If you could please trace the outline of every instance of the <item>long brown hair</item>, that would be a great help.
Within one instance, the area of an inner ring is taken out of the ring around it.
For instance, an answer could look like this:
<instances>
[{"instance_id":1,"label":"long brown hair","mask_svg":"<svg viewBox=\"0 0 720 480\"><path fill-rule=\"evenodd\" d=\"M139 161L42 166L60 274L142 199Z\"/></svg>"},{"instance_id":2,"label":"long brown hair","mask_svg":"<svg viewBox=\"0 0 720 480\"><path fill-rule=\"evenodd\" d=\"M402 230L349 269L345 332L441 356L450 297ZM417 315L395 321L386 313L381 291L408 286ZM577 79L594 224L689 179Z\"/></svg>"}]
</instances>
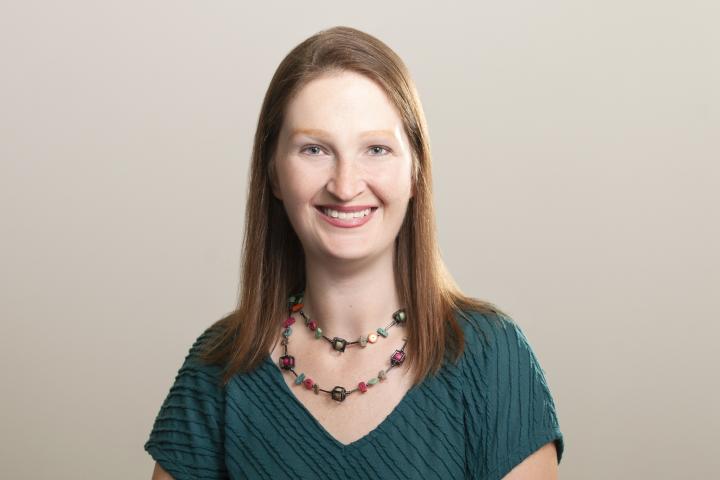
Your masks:
<instances>
[{"instance_id":1,"label":"long brown hair","mask_svg":"<svg viewBox=\"0 0 720 480\"><path fill-rule=\"evenodd\" d=\"M270 176L274 169L272 164L285 109L294 94L310 81L326 73L345 70L360 73L375 81L384 91L400 113L413 155L412 179L415 193L409 202L405 218L395 242L395 276L399 297L407 313L407 363L413 374L415 385L440 368L447 351L452 352L455 361L463 351L464 335L455 315L469 309L485 313L503 313L491 303L466 296L460 290L443 263L437 242L432 193L431 157L426 121L417 91L405 65L396 53L377 38L356 29L344 26L338 26L317 32L290 51L279 65L269 85L260 112L254 142L246 203L245 230L242 252L242 278L237 309L208 328L217 332L203 347L200 358L207 363L224 365L223 386L238 372L251 372L268 356L287 313L288 296L304 289L305 261L303 249L281 203L272 193Z\"/></svg>"}]
</instances>

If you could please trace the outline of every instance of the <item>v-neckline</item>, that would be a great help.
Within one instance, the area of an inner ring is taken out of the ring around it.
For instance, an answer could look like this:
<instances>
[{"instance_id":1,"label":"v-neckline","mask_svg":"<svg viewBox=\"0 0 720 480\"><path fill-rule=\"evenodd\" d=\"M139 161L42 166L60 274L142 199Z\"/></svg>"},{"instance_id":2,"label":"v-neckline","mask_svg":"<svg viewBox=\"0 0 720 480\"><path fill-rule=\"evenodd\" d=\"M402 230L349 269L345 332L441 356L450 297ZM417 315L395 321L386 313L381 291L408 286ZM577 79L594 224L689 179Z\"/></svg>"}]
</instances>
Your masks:
<instances>
[{"instance_id":1,"label":"v-neckline","mask_svg":"<svg viewBox=\"0 0 720 480\"><path fill-rule=\"evenodd\" d=\"M358 447L369 441L376 436L400 415L399 411L408 402L411 395L415 395L421 385L414 385L406 392L398 403L386 417L373 429L361 437L347 444L341 442L328 431L298 398L292 390L287 384L283 373L273 360L270 354L266 354L265 362L272 371L271 375L281 384L281 387L297 406L302 410L304 415L320 430L323 436L340 450L346 450Z\"/></svg>"}]
</instances>

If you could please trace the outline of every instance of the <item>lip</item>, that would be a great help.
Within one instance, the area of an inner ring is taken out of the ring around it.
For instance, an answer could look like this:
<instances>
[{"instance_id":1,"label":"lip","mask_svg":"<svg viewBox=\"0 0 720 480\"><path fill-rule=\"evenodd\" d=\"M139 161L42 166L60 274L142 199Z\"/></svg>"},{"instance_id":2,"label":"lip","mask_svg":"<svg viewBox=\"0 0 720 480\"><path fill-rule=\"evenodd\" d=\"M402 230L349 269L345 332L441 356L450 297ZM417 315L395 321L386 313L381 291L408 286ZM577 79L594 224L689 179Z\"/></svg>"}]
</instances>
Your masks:
<instances>
[{"instance_id":1,"label":"lip","mask_svg":"<svg viewBox=\"0 0 720 480\"><path fill-rule=\"evenodd\" d=\"M315 210L321 217L330 224L342 228L354 228L359 227L365 224L373 217L377 207L368 206L366 207L356 208L353 210L339 210L342 211L351 211L349 212L370 208L371 210L369 214L361 218L343 219L331 217L324 214L322 210L324 208L333 208L329 206L316 206ZM355 208L353 207L344 207L347 208Z\"/></svg>"}]
</instances>

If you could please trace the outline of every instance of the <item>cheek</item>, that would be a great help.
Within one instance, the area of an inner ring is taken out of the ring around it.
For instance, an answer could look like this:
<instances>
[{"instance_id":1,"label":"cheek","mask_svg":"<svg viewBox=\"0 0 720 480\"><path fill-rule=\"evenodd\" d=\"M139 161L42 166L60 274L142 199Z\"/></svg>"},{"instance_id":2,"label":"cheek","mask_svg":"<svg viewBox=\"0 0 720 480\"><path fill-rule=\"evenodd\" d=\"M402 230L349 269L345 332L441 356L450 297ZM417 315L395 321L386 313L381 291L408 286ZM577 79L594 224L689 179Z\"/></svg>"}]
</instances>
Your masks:
<instances>
[{"instance_id":1,"label":"cheek","mask_svg":"<svg viewBox=\"0 0 720 480\"><path fill-rule=\"evenodd\" d=\"M381 176L376 176L374 184L376 192L383 202L390 204L395 204L407 200L412 190L412 184L411 173L409 169L399 168L395 168L390 171L383 172Z\"/></svg>"},{"instance_id":2,"label":"cheek","mask_svg":"<svg viewBox=\"0 0 720 480\"><path fill-rule=\"evenodd\" d=\"M280 182L284 194L287 199L290 200L296 201L302 197L305 189L307 188L303 178L299 173L297 169L293 169L286 166L280 173Z\"/></svg>"}]
</instances>

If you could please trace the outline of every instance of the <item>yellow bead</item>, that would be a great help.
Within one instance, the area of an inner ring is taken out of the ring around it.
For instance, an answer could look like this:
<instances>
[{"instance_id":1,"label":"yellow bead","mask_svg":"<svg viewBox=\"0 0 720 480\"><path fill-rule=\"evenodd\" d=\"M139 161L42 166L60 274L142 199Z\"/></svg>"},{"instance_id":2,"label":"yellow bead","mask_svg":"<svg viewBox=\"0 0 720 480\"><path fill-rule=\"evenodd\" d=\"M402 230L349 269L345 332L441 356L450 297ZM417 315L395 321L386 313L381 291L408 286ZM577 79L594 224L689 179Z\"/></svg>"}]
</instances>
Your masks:
<instances>
[{"instance_id":1,"label":"yellow bead","mask_svg":"<svg viewBox=\"0 0 720 480\"><path fill-rule=\"evenodd\" d=\"M371 343L376 343L376 342L378 338L377 334L373 332L373 333L368 334L367 340Z\"/></svg>"}]
</instances>

